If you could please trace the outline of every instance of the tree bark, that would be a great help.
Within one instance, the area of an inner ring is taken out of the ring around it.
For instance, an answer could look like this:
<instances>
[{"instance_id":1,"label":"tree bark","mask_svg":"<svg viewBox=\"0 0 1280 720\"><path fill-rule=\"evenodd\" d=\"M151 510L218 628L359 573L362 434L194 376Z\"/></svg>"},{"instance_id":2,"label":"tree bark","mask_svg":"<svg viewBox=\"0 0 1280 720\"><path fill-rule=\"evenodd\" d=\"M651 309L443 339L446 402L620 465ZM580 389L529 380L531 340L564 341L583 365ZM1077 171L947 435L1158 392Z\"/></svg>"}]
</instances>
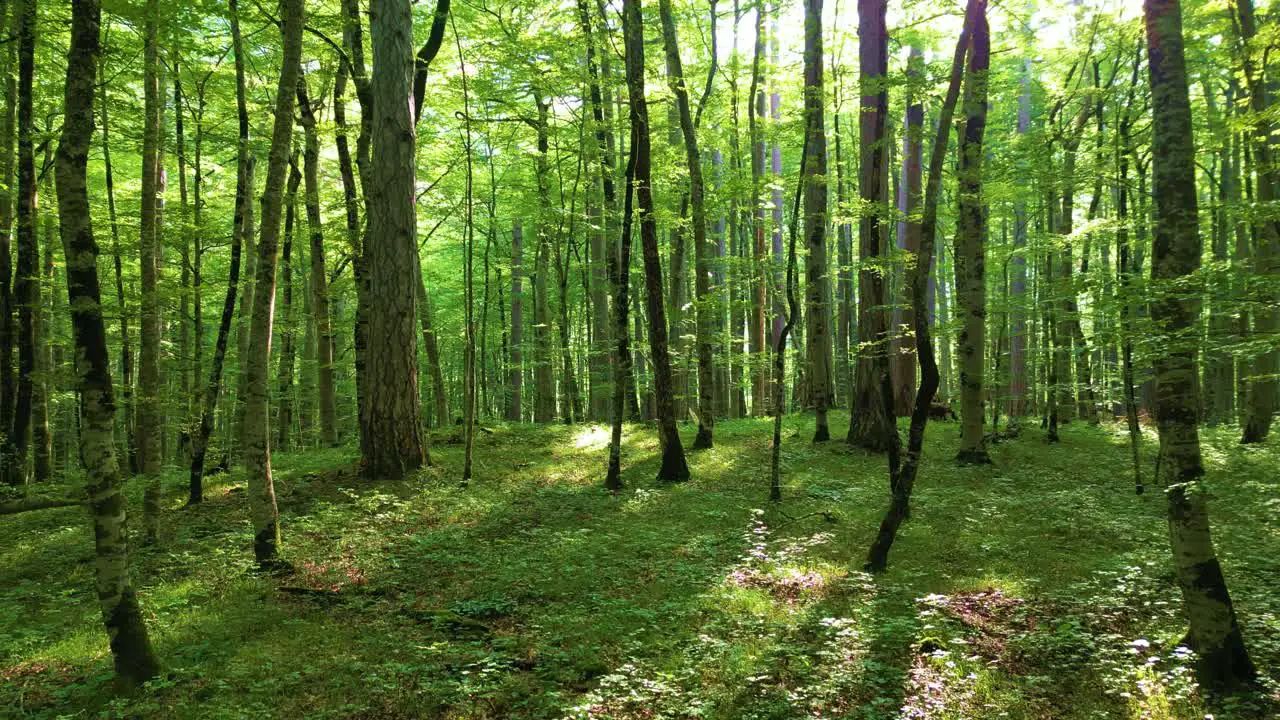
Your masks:
<instances>
[{"instance_id":1,"label":"tree bark","mask_svg":"<svg viewBox=\"0 0 1280 720\"><path fill-rule=\"evenodd\" d=\"M296 351L293 299L293 262L292 251L296 221L296 206L297 192L303 178L297 167L297 150L290 160L290 171L284 199L285 215L283 241L280 264L280 283L281 321L279 326L280 344L280 358L277 369L276 420L276 448L287 449L291 447L292 439L291 433L296 402L294 395L294 371Z\"/></svg>"},{"instance_id":2,"label":"tree bark","mask_svg":"<svg viewBox=\"0 0 1280 720\"><path fill-rule=\"evenodd\" d=\"M901 181L898 193L898 209L903 214L897 225L897 250L918 255L920 244L920 225L916 217L921 199L924 108L920 98L920 91L912 84L920 82L920 66L923 62L922 50L913 45L908 62L908 101L905 119ZM916 361L907 332L909 328L911 294L909 282L900 282L895 298L891 331L891 378L893 385L893 414L897 417L908 417L912 411L916 385ZM905 300L907 310L901 307Z\"/></svg>"},{"instance_id":3,"label":"tree bark","mask_svg":"<svg viewBox=\"0 0 1280 720\"><path fill-rule=\"evenodd\" d=\"M876 452L886 452L891 445L899 442L895 425L880 391L880 364L888 368L884 332L887 321L884 309L884 277L870 266L886 254L884 222L882 216L884 212L888 150L885 140L887 121L887 91L882 80L887 72L887 30L885 24L886 0L859 0L859 48L861 79L861 138L860 196L867 207L863 211L859 227L860 268L858 294L858 330L859 354L856 365L853 403L847 441L852 445Z\"/></svg>"},{"instance_id":4,"label":"tree bark","mask_svg":"<svg viewBox=\"0 0 1280 720\"><path fill-rule=\"evenodd\" d=\"M94 523L96 591L120 686L133 688L158 675L158 665L151 648L145 624L130 578L126 504L121 489L121 479L114 448L114 401L97 268L97 246L92 229L87 183L87 160L93 132L93 101L100 46L101 11L97 0L74 0L64 99L64 123L57 152L56 171L60 228L66 263L68 293L76 350L77 388L80 392L81 456L86 472L86 485Z\"/></svg>"},{"instance_id":5,"label":"tree bark","mask_svg":"<svg viewBox=\"0 0 1280 720\"><path fill-rule=\"evenodd\" d=\"M368 336L368 380L362 422L370 447L364 458L364 471L370 478L399 479L427 463L421 426L414 321L416 234L416 144L410 83L413 60L412 13L410 0L374 0L371 6L371 32L374 57L374 72L371 84L372 143L377 152L371 162L372 182L369 187L369 231L364 249L369 291Z\"/></svg>"},{"instance_id":6,"label":"tree bark","mask_svg":"<svg viewBox=\"0 0 1280 720\"><path fill-rule=\"evenodd\" d=\"M643 29L640 0L624 0L623 14L625 55L634 160L634 183L638 207L647 294L649 344L652 358L658 432L662 447L662 461L656 478L661 482L681 482L689 479L689 471L674 416L674 392L667 340L667 323L664 308L662 271L658 247L654 200L652 191L649 116L644 90L644 62Z\"/></svg>"},{"instance_id":7,"label":"tree bark","mask_svg":"<svg viewBox=\"0 0 1280 720\"><path fill-rule=\"evenodd\" d=\"M160 92L158 48L159 0L147 0L144 23L144 103L139 251L141 266L140 346L136 405L137 423L138 469L145 478L144 505L144 535L146 544L158 541L161 500L160 473L162 469L162 381L160 372L162 320L160 291L161 237L158 208L162 169L160 158L162 98Z\"/></svg>"},{"instance_id":8,"label":"tree bark","mask_svg":"<svg viewBox=\"0 0 1280 720\"><path fill-rule=\"evenodd\" d=\"M275 114L262 205L261 232L257 246L256 274L247 363L245 403L241 442L242 461L248 477L248 495L254 530L254 554L258 565L268 567L278 562L279 520L271 468L268 410L269 391L268 384L283 195L292 143L294 102L299 82L303 23L303 0L282 0L280 5L281 19L282 64L276 92Z\"/></svg>"},{"instance_id":9,"label":"tree bark","mask_svg":"<svg viewBox=\"0 0 1280 720\"><path fill-rule=\"evenodd\" d=\"M13 427L16 396L16 382L14 363L15 343L12 250L11 244L14 208L14 136L16 124L17 90L14 74L17 43L9 42L3 50L2 64L5 87L5 104L0 120L0 430L7 432ZM16 35L21 15L20 0L0 0L0 26L4 26L10 35ZM7 440L0 444L0 475L7 478L10 461L10 451Z\"/></svg>"},{"instance_id":10,"label":"tree bark","mask_svg":"<svg viewBox=\"0 0 1280 720\"><path fill-rule=\"evenodd\" d=\"M1200 312L1197 300L1172 286L1199 271L1201 252L1195 182L1195 149L1182 35L1181 10L1179 0L1145 0L1144 5L1152 97L1153 167L1155 222L1152 250L1152 281L1163 285L1151 307L1152 321L1175 332L1155 359L1157 383L1157 416L1162 456L1172 472L1167 496L1169 533L1176 574L1191 627L1190 638L1198 659L1197 675L1201 685L1211 690L1230 689L1253 682L1257 674L1246 650L1211 536L1198 430L1195 320Z\"/></svg>"},{"instance_id":11,"label":"tree bark","mask_svg":"<svg viewBox=\"0 0 1280 720\"><path fill-rule=\"evenodd\" d=\"M36 225L37 194L34 151L33 97L34 61L36 38L36 0L19 0L17 24L18 62L17 110L18 160L17 181L18 195L16 225L17 251L13 289L13 303L17 309L16 342L18 350L17 383L12 421L6 440L5 457L5 481L11 485L22 485L26 479L26 456L31 434L34 376L36 367L35 350L35 311L39 301L38 248Z\"/></svg>"},{"instance_id":12,"label":"tree bark","mask_svg":"<svg viewBox=\"0 0 1280 720\"><path fill-rule=\"evenodd\" d=\"M523 275L522 271L523 257L523 226L520 218L515 218L512 223L511 302L510 356L508 368L507 385L508 398L506 418L512 422L520 422L522 418L522 403L523 366L522 359L523 329Z\"/></svg>"},{"instance_id":13,"label":"tree bark","mask_svg":"<svg viewBox=\"0 0 1280 720\"><path fill-rule=\"evenodd\" d=\"M815 412L814 443L831 439L827 415L831 400L831 346L826 234L828 193L827 182L827 150L824 119L822 0L805 0L804 100L806 127L804 169L804 235L808 252L806 260L806 350L809 372L809 386ZM789 312L787 325L794 325L795 309ZM785 348L779 342L775 352L784 352ZM779 407L775 402L775 412L779 412Z\"/></svg>"}]
</instances>

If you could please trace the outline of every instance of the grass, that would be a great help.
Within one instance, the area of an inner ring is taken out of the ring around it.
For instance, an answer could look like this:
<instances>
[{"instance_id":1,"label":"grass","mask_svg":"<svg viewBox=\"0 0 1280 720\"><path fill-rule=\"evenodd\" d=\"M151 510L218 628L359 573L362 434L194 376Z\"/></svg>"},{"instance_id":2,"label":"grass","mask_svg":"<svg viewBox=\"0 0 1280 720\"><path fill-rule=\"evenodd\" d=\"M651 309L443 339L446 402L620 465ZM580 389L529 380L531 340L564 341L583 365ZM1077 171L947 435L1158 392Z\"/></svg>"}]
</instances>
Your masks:
<instances>
[{"instance_id":1,"label":"grass","mask_svg":"<svg viewBox=\"0 0 1280 720\"><path fill-rule=\"evenodd\" d=\"M1205 432L1217 541L1255 662L1268 676L1268 692L1209 707L1196 690L1178 643L1186 632L1168 558L1161 492L1134 496L1122 429L1068 425L1060 445L1047 445L1037 428L993 448L994 467L958 467L956 424L932 425L913 510L882 576L857 572L888 497L884 458L849 451L842 443L810 444L811 417L789 417L784 426L784 503L767 503L770 420L718 423L715 449L690 455L691 483L656 487L657 442L651 429L629 425L624 440L625 491L615 496L601 490L607 435L592 426L498 426L477 438L475 479L460 488L461 447L442 434L431 449L436 465L406 483L369 483L355 476L353 449L275 456L285 553L297 569L291 577L254 574L247 502L240 484L212 484L202 507L182 508L181 473L170 476L162 544L134 554L134 578L166 675L132 697L112 697L109 659L93 595L91 538L84 512L73 508L11 515L0 526L0 717L283 718L1141 718L1270 717L1280 662L1280 594L1275 588L1280 553L1280 448L1240 448L1227 430ZM141 487L128 489L138 509Z\"/></svg>"}]
</instances>

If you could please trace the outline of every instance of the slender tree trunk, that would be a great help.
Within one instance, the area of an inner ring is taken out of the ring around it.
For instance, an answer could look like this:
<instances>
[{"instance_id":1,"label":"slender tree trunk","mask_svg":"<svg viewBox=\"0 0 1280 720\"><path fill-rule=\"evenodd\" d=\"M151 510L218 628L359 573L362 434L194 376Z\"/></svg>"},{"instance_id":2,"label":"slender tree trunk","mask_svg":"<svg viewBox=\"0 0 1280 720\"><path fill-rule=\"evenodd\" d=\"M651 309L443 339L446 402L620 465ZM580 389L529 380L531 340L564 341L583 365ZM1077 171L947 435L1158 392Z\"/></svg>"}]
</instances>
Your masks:
<instances>
[{"instance_id":1,"label":"slender tree trunk","mask_svg":"<svg viewBox=\"0 0 1280 720\"><path fill-rule=\"evenodd\" d=\"M1027 268L1025 251L1028 239L1028 218L1026 204L1019 196L1014 205L1014 254L1010 260L1013 268L1010 292L1011 315L1010 350L1010 377L1008 411L1010 418L1020 418L1028 413L1027 392L1027 310ZM1025 139L1030 131L1031 113L1031 57L1024 57L1021 62L1020 87L1016 131L1020 139ZM1019 166L1019 176L1025 180L1029 177L1029 168Z\"/></svg>"},{"instance_id":2,"label":"slender tree trunk","mask_svg":"<svg viewBox=\"0 0 1280 720\"><path fill-rule=\"evenodd\" d=\"M549 259L552 228L547 215L550 204L550 183L548 117L550 103L536 93L534 98L537 108L537 120L533 123L537 138L535 166L539 208L536 214L535 234L536 240L534 271L532 278L533 289L534 389L534 423L548 423L555 419L556 392L551 354L551 330L547 278L549 274Z\"/></svg>"},{"instance_id":3,"label":"slender tree trunk","mask_svg":"<svg viewBox=\"0 0 1280 720\"><path fill-rule=\"evenodd\" d=\"M922 140L924 113L918 90L911 84L920 82L920 66L923 61L922 50L913 45L908 62L908 91L910 95L905 117L901 179L898 194L898 210L903 214L897 225L897 246L899 251L918 255L920 242L920 224L914 220L921 198L923 144ZM911 315L909 282L897 282L891 326L890 365L893 388L893 416L908 417L912 411L916 386L916 361L907 332L910 328L906 321Z\"/></svg>"},{"instance_id":4,"label":"slender tree trunk","mask_svg":"<svg viewBox=\"0 0 1280 720\"><path fill-rule=\"evenodd\" d=\"M592 205L589 251L591 260L590 287L593 328L589 397L592 418L598 420L614 417L612 401L618 390L611 390L611 385L624 386L615 357L610 358L614 332L610 325L608 299L609 290L612 286L616 295L616 254L612 242L616 225L616 201L613 176L614 166L610 129L601 90L601 71L597 61L597 35L592 30L590 10L585 0L577 0L579 20L585 41L589 80L588 94L591 105L595 145L588 150L592 159L600 164L591 173L593 188L600 200Z\"/></svg>"},{"instance_id":5,"label":"slender tree trunk","mask_svg":"<svg viewBox=\"0 0 1280 720\"><path fill-rule=\"evenodd\" d=\"M522 418L522 393L523 371L522 356L523 334L523 292L522 288L523 276L522 272L523 254L523 227L520 218L515 218L512 225L511 296L511 313L510 358L508 368L507 384L508 400L506 417L509 421L520 422Z\"/></svg>"},{"instance_id":6,"label":"slender tree trunk","mask_svg":"<svg viewBox=\"0 0 1280 720\"><path fill-rule=\"evenodd\" d=\"M937 226L937 211L942 185L942 176L954 110L959 98L966 55L989 54L988 28L986 18L986 0L968 0L964 24L955 50L948 90L940 110L936 138L931 152L928 177L924 195L920 253L910 280L917 356L920 367L920 380L912 413L906 454L900 459L896 447L891 445L888 450L891 499L867 558L865 569L874 572L883 571L887 565L888 555L900 526L909 516L911 495L918 471L931 404L939 385L939 374L930 336L928 290ZM886 398L892 393L889 381L884 377L881 392Z\"/></svg>"},{"instance_id":7,"label":"slender tree trunk","mask_svg":"<svg viewBox=\"0 0 1280 720\"><path fill-rule=\"evenodd\" d=\"M886 255L882 210L885 198L888 147L885 141L887 122L887 91L881 79L887 74L887 31L885 25L885 0L858 0L861 85L861 149L860 196L869 207L862 212L859 231L860 250L858 339L860 351L856 365L853 403L847 441L852 445L876 452L884 452L899 442L895 425L880 391L879 366L889 367L882 335L886 324L884 305L884 277L871 266Z\"/></svg>"},{"instance_id":8,"label":"slender tree trunk","mask_svg":"<svg viewBox=\"0 0 1280 720\"><path fill-rule=\"evenodd\" d=\"M292 142L295 95L299 85L303 20L303 0L282 0L280 5L281 19L282 64L276 92L275 115L262 205L261 232L257 246L256 274L246 378L246 399L241 441L242 461L248 476L248 495L254 530L254 554L259 566L269 566L277 562L280 538L278 513L271 468L268 416L268 383L283 194Z\"/></svg>"},{"instance_id":9,"label":"slender tree trunk","mask_svg":"<svg viewBox=\"0 0 1280 720\"><path fill-rule=\"evenodd\" d=\"M32 467L32 482L45 483L52 478L52 438L49 420L50 416L49 403L52 385L50 378L52 367L51 349L54 342L52 304L46 308L43 284L48 286L48 293L52 293L53 258L52 253L56 221L55 212L52 208L43 213L44 252L42 270L32 279L37 291L36 302L32 308L32 314L35 358L32 391L32 416L31 439L33 460ZM51 166L52 146L47 144L45 167ZM46 183L45 192L51 196L51 183Z\"/></svg>"},{"instance_id":10,"label":"slender tree trunk","mask_svg":"<svg viewBox=\"0 0 1280 720\"><path fill-rule=\"evenodd\" d=\"M14 372L14 351L16 344L16 329L14 325L14 310L12 251L14 167L14 135L16 123L17 87L14 75L17 43L7 42L1 60L5 88L5 104L0 120L0 430L7 432L13 427L16 398L16 378ZM5 27L8 35L16 35L20 24L21 0L0 0L0 26ZM0 444L0 476L8 477L10 461L10 451L7 440Z\"/></svg>"},{"instance_id":11,"label":"slender tree trunk","mask_svg":"<svg viewBox=\"0 0 1280 720\"><path fill-rule=\"evenodd\" d=\"M334 357L335 339L332 325L324 247L323 224L320 210L318 168L319 162L319 142L316 124L315 109L310 102L305 77L300 76L297 88L297 98L304 135L303 169L305 202L309 233L310 272L309 276L313 318L316 326L316 388L321 442L326 446L335 447L338 443Z\"/></svg>"},{"instance_id":12,"label":"slender tree trunk","mask_svg":"<svg viewBox=\"0 0 1280 720\"><path fill-rule=\"evenodd\" d=\"M86 486L94 524L96 592L120 685L133 688L156 676L159 669L149 641L145 624L130 578L126 504L121 489L121 479L114 448L114 401L97 268L97 245L93 235L87 184L87 162L93 131L93 104L97 68L100 56L100 7L97 0L74 0L64 99L64 118L56 165L60 227L66 263L69 304L76 347L77 388L80 393L81 456L86 472Z\"/></svg>"},{"instance_id":13,"label":"slender tree trunk","mask_svg":"<svg viewBox=\"0 0 1280 720\"><path fill-rule=\"evenodd\" d=\"M18 158L17 185L18 191L17 214L17 253L13 290L13 303L17 309L16 343L18 350L17 384L12 421L7 438L5 480L9 485L22 485L26 479L26 455L31 435L34 377L36 369L35 313L39 302L39 256L36 224L37 192L34 152L33 92L36 34L36 0L19 0L17 24L18 59L17 114Z\"/></svg>"},{"instance_id":14,"label":"slender tree trunk","mask_svg":"<svg viewBox=\"0 0 1280 720\"><path fill-rule=\"evenodd\" d=\"M763 416L767 411L767 372L765 332L767 253L765 244L764 171L766 143L762 124L765 111L765 95L761 85L765 50L764 1L757 3L756 22L756 33L750 93L748 98L749 134L752 147L751 165L753 194L750 199L754 208L752 227L751 315L749 321L749 347L751 354L748 370L752 379L752 406L754 415Z\"/></svg>"},{"instance_id":15,"label":"slender tree trunk","mask_svg":"<svg viewBox=\"0 0 1280 720\"><path fill-rule=\"evenodd\" d=\"M806 262L806 350L809 372L809 385L815 411L814 443L830 440L827 414L831 401L831 351L829 293L826 234L828 194L827 181L827 150L824 119L822 0L805 0L805 42L804 85L806 132L804 166L804 235L808 252ZM795 308L789 312L787 325L794 325ZM779 342L775 352L785 352L785 347ZM775 412L781 413L781 405L775 402Z\"/></svg>"},{"instance_id":16,"label":"slender tree trunk","mask_svg":"<svg viewBox=\"0 0 1280 720\"><path fill-rule=\"evenodd\" d=\"M1257 31L1252 0L1237 0L1236 4L1241 38L1246 46L1244 67L1254 119L1252 151L1254 163L1257 169L1256 198L1258 206L1267 207L1275 200L1280 182L1280 168L1276 167L1272 142L1273 123L1266 118L1271 106L1264 71L1253 57L1262 50L1254 47ZM1256 356L1250 381L1242 443L1248 444L1261 443L1267 439L1280 399L1280 351L1272 349ZM1257 236L1253 262L1255 272L1273 283L1280 274L1280 221L1273 219L1255 220ZM1262 290L1258 306L1254 313L1254 334L1263 337L1275 337L1280 330L1280 293L1274 290Z\"/></svg>"},{"instance_id":17,"label":"slender tree trunk","mask_svg":"<svg viewBox=\"0 0 1280 720\"><path fill-rule=\"evenodd\" d=\"M437 334L434 327L434 309L419 266L417 292L421 306L418 311L420 326L429 374L431 378L435 425L439 427L447 427L452 421L439 349Z\"/></svg>"},{"instance_id":18,"label":"slender tree trunk","mask_svg":"<svg viewBox=\"0 0 1280 720\"><path fill-rule=\"evenodd\" d=\"M1153 131L1153 187L1156 213L1152 255L1152 281L1166 285L1151 307L1152 319L1162 327L1177 329L1155 361L1157 381L1157 416L1162 456L1169 467L1172 481L1167 492L1169 532L1176 574L1191 627L1190 638L1198 659L1197 674L1201 685L1216 691L1253 683L1256 673L1245 646L1211 536L1206 493L1199 485L1204 472L1198 433L1195 319L1200 311L1194 298L1169 292L1168 286L1198 272L1201 256L1195 183L1195 149L1182 35L1181 10L1178 0L1144 0L1152 100Z\"/></svg>"},{"instance_id":19,"label":"slender tree trunk","mask_svg":"<svg viewBox=\"0 0 1280 720\"><path fill-rule=\"evenodd\" d=\"M277 369L276 422L276 446L282 450L290 448L295 403L293 378L296 352L293 300L293 265L292 250L295 228L297 191L302 181L302 176L297 167L297 150L290 161L290 171L284 199L285 215L283 241L280 263L280 283L281 321L279 326L280 344L280 358Z\"/></svg>"},{"instance_id":20,"label":"slender tree trunk","mask_svg":"<svg viewBox=\"0 0 1280 720\"><path fill-rule=\"evenodd\" d=\"M710 269L710 249L707 242L707 223L705 203L705 189L701 165L701 158L687 86L679 54L678 40L670 0L660 0L659 5L670 82L675 95L680 127L683 135L686 161L690 179L689 196L691 201L695 256L695 293L697 374L699 391L697 413L698 430L692 449L712 448L715 410L712 341L714 311L711 306Z\"/></svg>"},{"instance_id":21,"label":"slender tree trunk","mask_svg":"<svg viewBox=\"0 0 1280 720\"><path fill-rule=\"evenodd\" d=\"M146 479L144 498L144 520L145 542L153 543L158 540L161 499L160 473L162 469L162 381L160 372L162 321L162 307L159 293L161 244L158 216L158 200L162 168L160 160L162 98L160 94L158 47L159 0L147 0L144 23L144 102L140 228L141 293L140 336L137 407L138 470Z\"/></svg>"},{"instance_id":22,"label":"slender tree trunk","mask_svg":"<svg viewBox=\"0 0 1280 720\"><path fill-rule=\"evenodd\" d=\"M648 108L644 92L644 57L642 16L639 0L624 0L624 40L634 159L634 183L638 205L647 295L649 341L654 371L654 388L659 437L662 445L662 460L657 476L659 482L680 482L689 479L689 471L674 416L674 392L667 338L668 327L664 309L662 271L658 247L656 221L652 187Z\"/></svg>"},{"instance_id":23,"label":"slender tree trunk","mask_svg":"<svg viewBox=\"0 0 1280 720\"><path fill-rule=\"evenodd\" d=\"M240 283L242 254L252 203L250 182L253 172L253 161L249 153L250 127L246 95L244 50L238 15L238 0L228 0L233 52L235 63L237 115L238 123L237 166L237 180L227 287L203 402L199 428L193 440L188 504L202 503L204 467L210 437L214 429L216 407L222 388L223 369Z\"/></svg>"}]
</instances>

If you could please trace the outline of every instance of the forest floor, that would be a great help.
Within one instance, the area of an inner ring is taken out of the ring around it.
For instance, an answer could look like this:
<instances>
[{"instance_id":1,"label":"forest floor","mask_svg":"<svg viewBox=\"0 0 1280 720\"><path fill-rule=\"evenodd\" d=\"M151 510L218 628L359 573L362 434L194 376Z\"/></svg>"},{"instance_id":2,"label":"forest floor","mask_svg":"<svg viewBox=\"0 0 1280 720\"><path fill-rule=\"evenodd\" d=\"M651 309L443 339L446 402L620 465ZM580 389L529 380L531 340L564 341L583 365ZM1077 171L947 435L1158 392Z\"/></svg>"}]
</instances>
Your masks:
<instances>
[{"instance_id":1,"label":"forest floor","mask_svg":"<svg viewBox=\"0 0 1280 720\"><path fill-rule=\"evenodd\" d=\"M166 675L132 697L112 699L110 663L93 593L93 551L87 517L77 508L29 512L0 520L0 716L19 718L924 718L1225 718L1274 717L1280 647L1280 444L1242 449L1227 430L1205 432L1214 529L1247 642L1270 692L1208 708L1193 687L1185 653L1175 648L1186 631L1170 565L1160 489L1135 497L1122 427L1069 425L1059 445L1047 445L1038 427L992 448L993 467L956 466L958 424L932 423L912 511L883 575L858 572L888 497L884 458L851 451L841 442L811 444L812 416L798 416L784 423L784 503L767 503L770 420L721 422L715 449L691 454L692 482L655 487L656 436L648 427L627 426L623 459L627 489L614 496L601 489L608 434L596 426L497 426L477 436L475 480L459 487L462 450L452 430L433 436L434 467L406 483L366 482L354 475L354 450L311 451L274 457L285 553L297 570L290 576L262 576L253 571L247 500L234 475L211 478L204 505L184 509L181 472L169 475L163 542L134 554L134 578ZM1147 475L1155 461L1154 432L1147 429ZM842 437L848 415L833 413L832 433ZM131 483L132 508L140 508L140 483Z\"/></svg>"}]
</instances>

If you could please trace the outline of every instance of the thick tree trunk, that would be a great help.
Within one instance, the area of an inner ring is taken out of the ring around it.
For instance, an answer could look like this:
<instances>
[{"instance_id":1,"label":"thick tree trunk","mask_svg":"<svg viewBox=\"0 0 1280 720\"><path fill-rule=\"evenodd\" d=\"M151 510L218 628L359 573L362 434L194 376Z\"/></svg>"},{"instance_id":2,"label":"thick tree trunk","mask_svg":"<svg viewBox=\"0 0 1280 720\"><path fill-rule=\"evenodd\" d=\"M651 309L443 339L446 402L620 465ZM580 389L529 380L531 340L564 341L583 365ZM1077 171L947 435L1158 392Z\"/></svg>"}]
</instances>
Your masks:
<instances>
[{"instance_id":1,"label":"thick tree trunk","mask_svg":"<svg viewBox=\"0 0 1280 720\"><path fill-rule=\"evenodd\" d=\"M130 581L126 506L114 446L114 401L97 268L97 245L93 235L87 184L87 162L93 131L93 99L100 48L100 7L97 0L75 0L72 5L71 48L69 53L64 106L65 118L57 153L56 172L61 237L66 261L68 295L76 348L77 388L80 392L81 452L94 527L96 591L120 684L131 689L156 676L159 666L152 652L141 610Z\"/></svg>"},{"instance_id":2,"label":"thick tree trunk","mask_svg":"<svg viewBox=\"0 0 1280 720\"><path fill-rule=\"evenodd\" d=\"M649 343L652 356L658 432L662 447L662 460L657 476L659 482L679 482L689 479L689 471L674 416L674 392L667 340L667 322L664 309L662 271L658 247L655 211L652 188L648 107L644 92L644 58L642 17L639 0L625 0L623 9L626 69L632 130L632 152L634 156L634 183L638 205L647 297Z\"/></svg>"},{"instance_id":3,"label":"thick tree trunk","mask_svg":"<svg viewBox=\"0 0 1280 720\"><path fill-rule=\"evenodd\" d=\"M368 378L364 414L361 419L370 447L364 459L364 471L371 478L399 479L427 462L421 425L414 320L416 235L415 140L413 109L407 102L413 58L412 10L410 0L373 0L370 13L374 58L372 125L372 142L377 152L373 158L369 202L369 231L364 250L370 296L368 320Z\"/></svg>"},{"instance_id":4,"label":"thick tree trunk","mask_svg":"<svg viewBox=\"0 0 1280 720\"><path fill-rule=\"evenodd\" d=\"M959 140L957 228L955 238L956 298L962 313L962 323L958 344L960 356L961 443L957 459L964 464L983 464L991 462L983 441L984 420L983 387L984 381L986 300L985 293L985 222L982 193L983 144L987 110L987 79L989 64L989 42L984 11L973 33L963 101L964 119Z\"/></svg>"},{"instance_id":5,"label":"thick tree trunk","mask_svg":"<svg viewBox=\"0 0 1280 720\"><path fill-rule=\"evenodd\" d=\"M256 274L247 363L245 405L241 442L242 461L248 477L248 495L254 530L254 554L259 566L269 566L277 562L280 538L278 513L271 468L268 410L269 391L268 385L282 202L292 142L294 102L299 83L303 21L303 0L282 0L280 5L281 19L282 64L276 92L275 115L262 205L261 232L257 248Z\"/></svg>"},{"instance_id":6,"label":"thick tree trunk","mask_svg":"<svg viewBox=\"0 0 1280 720\"><path fill-rule=\"evenodd\" d=\"M1198 303L1187 295L1171 293L1167 287L1198 272L1201 254L1195 182L1195 149L1182 35L1181 10L1178 0L1146 0L1144 4L1152 96L1153 188L1156 207L1152 257L1152 280L1166 286L1151 307L1153 322L1176 331L1155 360L1157 381L1157 417L1162 455L1172 478L1167 494L1169 533L1176 574L1191 627L1190 637L1198 660L1197 673L1201 685L1212 690L1223 690L1254 682L1256 671L1248 655L1211 537L1206 494L1200 483L1204 473L1198 431L1195 320L1199 313Z\"/></svg>"},{"instance_id":7,"label":"thick tree trunk","mask_svg":"<svg viewBox=\"0 0 1280 720\"><path fill-rule=\"evenodd\" d=\"M885 198L888 149L884 140L887 126L887 89L881 79L887 74L887 30L885 24L885 0L858 0L861 80L861 138L860 195L867 208L863 210L859 228L859 244L860 252L858 326L859 355L856 366L850 425L846 440L852 445L876 452L884 452L899 442L895 425L880 390L880 365L887 372L888 364L885 331L887 321L884 309L884 277L871 266L886 255L883 210Z\"/></svg>"},{"instance_id":8,"label":"thick tree trunk","mask_svg":"<svg viewBox=\"0 0 1280 720\"><path fill-rule=\"evenodd\" d=\"M829 293L826 233L828 200L825 125L824 120L822 0L805 0L804 98L806 127L804 169L804 236L808 252L806 260L806 352L809 373L808 382L815 412L814 443L831 439L827 415L831 402L831 351ZM788 316L789 325L794 325L794 308ZM775 347L778 353L786 349L780 343ZM780 413L779 406L775 403L775 411Z\"/></svg>"}]
</instances>

